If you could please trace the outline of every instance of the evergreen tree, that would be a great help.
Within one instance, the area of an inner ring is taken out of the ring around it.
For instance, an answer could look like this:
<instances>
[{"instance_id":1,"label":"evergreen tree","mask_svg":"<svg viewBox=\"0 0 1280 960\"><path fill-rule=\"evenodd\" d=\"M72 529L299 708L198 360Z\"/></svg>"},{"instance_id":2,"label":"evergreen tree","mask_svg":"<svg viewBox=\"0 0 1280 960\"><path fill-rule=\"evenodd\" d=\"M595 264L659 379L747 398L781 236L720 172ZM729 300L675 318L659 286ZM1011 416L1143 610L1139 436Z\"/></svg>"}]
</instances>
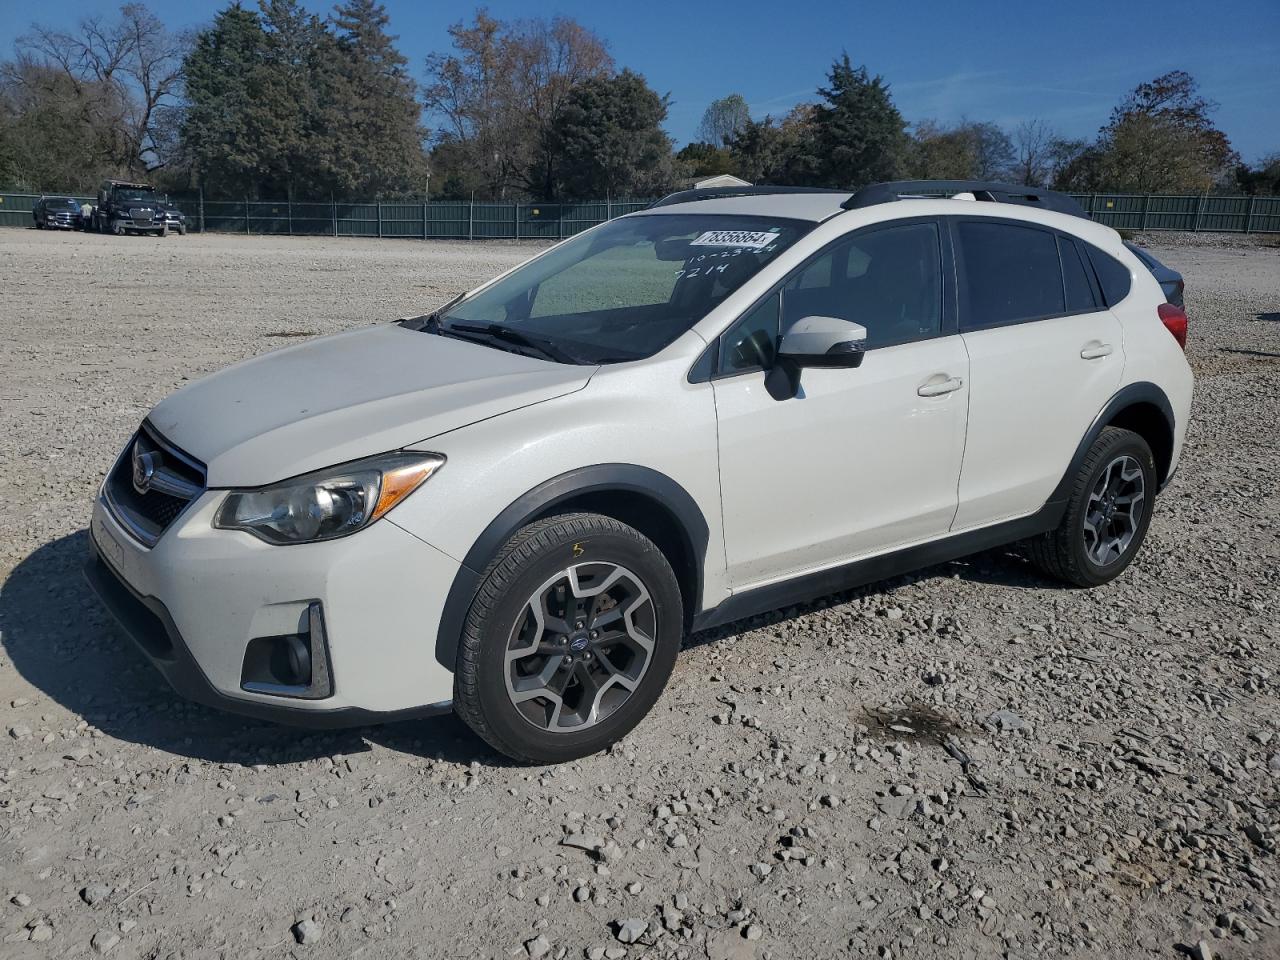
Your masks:
<instances>
[{"instance_id":1,"label":"evergreen tree","mask_svg":"<svg viewBox=\"0 0 1280 960\"><path fill-rule=\"evenodd\" d=\"M829 86L818 91L825 102L817 104L814 113L816 155L811 158L821 185L855 188L874 182L892 180L898 173L907 142L905 121L891 99L888 86L880 76L870 77L865 66L853 67L846 52L835 62L829 74ZM801 166L807 166L809 158L801 158Z\"/></svg>"},{"instance_id":2,"label":"evergreen tree","mask_svg":"<svg viewBox=\"0 0 1280 960\"><path fill-rule=\"evenodd\" d=\"M235 4L217 14L211 27L199 33L184 63L185 86L188 105L180 134L197 182L214 195L240 195L256 189L259 173L267 157L254 132L262 126L254 119L267 38L257 14Z\"/></svg>"},{"instance_id":3,"label":"evergreen tree","mask_svg":"<svg viewBox=\"0 0 1280 960\"><path fill-rule=\"evenodd\" d=\"M332 89L325 113L328 140L328 170L339 193L365 197L423 192L427 172L421 109L415 97L416 85L406 70L407 62L394 46L395 38L386 32L388 17L383 6L374 0L348 0L337 7L333 23L337 33L337 55Z\"/></svg>"},{"instance_id":4,"label":"evergreen tree","mask_svg":"<svg viewBox=\"0 0 1280 960\"><path fill-rule=\"evenodd\" d=\"M673 181L671 140L660 127L667 114L668 99L653 91L642 76L626 69L616 76L586 80L571 93L553 129L557 195L572 198L654 196L669 188Z\"/></svg>"}]
</instances>

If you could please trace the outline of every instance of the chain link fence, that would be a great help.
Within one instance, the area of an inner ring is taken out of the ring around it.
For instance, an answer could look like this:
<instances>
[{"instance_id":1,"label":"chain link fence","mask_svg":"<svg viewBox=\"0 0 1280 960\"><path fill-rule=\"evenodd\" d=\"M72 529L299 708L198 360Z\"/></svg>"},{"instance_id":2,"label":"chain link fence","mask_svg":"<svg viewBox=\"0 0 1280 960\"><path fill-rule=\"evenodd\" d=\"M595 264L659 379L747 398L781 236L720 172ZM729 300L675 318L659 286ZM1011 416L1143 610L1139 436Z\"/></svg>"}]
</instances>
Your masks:
<instances>
[{"instance_id":1,"label":"chain link fence","mask_svg":"<svg viewBox=\"0 0 1280 960\"><path fill-rule=\"evenodd\" d=\"M247 234L374 237L425 239L561 239L613 218L645 208L650 200L613 200L566 203L514 203L458 201L384 202L208 200L197 197L178 197L172 201L186 214L188 229ZM1200 232L1280 233L1280 197L1189 195L1072 194L1094 220L1117 229L1137 231L1170 230ZM41 195L25 193L0 193L0 226L32 227L32 208ZM94 203L93 197L72 196L78 203Z\"/></svg>"}]
</instances>

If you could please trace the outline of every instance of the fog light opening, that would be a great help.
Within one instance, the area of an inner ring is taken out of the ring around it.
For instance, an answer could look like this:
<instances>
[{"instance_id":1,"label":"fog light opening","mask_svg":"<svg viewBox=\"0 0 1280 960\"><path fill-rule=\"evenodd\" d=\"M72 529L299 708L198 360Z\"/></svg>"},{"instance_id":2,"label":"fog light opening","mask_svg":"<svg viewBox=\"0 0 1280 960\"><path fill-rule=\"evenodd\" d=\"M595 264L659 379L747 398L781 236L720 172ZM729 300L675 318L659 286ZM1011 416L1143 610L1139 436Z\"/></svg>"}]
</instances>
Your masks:
<instances>
[{"instance_id":1,"label":"fog light opening","mask_svg":"<svg viewBox=\"0 0 1280 960\"><path fill-rule=\"evenodd\" d=\"M242 667L241 688L247 692L306 699L322 699L332 695L332 683L329 671L325 628L320 603L311 603L303 624L305 633L252 638L246 646Z\"/></svg>"}]
</instances>

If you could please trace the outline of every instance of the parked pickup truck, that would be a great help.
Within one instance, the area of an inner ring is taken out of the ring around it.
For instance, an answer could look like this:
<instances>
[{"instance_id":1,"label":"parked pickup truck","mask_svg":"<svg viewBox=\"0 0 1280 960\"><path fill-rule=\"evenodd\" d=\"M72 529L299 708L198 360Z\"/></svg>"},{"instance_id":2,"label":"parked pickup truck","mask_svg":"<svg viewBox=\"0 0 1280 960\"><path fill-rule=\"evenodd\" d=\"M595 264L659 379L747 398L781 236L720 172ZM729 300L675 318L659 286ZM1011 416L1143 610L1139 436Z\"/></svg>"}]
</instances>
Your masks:
<instances>
[{"instance_id":1,"label":"parked pickup truck","mask_svg":"<svg viewBox=\"0 0 1280 960\"><path fill-rule=\"evenodd\" d=\"M61 197L42 197L33 204L32 213L35 229L74 229L80 226L80 206L74 199Z\"/></svg>"},{"instance_id":2,"label":"parked pickup truck","mask_svg":"<svg viewBox=\"0 0 1280 960\"><path fill-rule=\"evenodd\" d=\"M147 232L162 236L168 234L168 223L162 199L151 185L117 180L105 180L100 186L92 220L92 228L100 232L110 232L118 236L131 232Z\"/></svg>"}]
</instances>

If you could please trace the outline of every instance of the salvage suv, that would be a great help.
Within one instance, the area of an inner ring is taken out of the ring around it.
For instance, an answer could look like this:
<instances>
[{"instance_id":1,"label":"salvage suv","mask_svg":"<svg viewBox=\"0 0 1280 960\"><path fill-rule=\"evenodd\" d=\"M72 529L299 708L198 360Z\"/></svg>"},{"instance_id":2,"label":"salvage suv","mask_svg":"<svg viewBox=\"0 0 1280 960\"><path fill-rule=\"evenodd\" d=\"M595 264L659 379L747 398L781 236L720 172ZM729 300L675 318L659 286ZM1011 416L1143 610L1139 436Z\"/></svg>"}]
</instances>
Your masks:
<instances>
[{"instance_id":1,"label":"salvage suv","mask_svg":"<svg viewBox=\"0 0 1280 960\"><path fill-rule=\"evenodd\" d=\"M454 710L492 747L522 762L559 762L600 750L627 733L658 700L686 634L1017 540L1044 573L1080 588L1107 584L1133 561L1180 456L1192 393L1183 314L1112 230L1087 220L1068 196L999 184L935 181L876 185L852 193L759 187L687 192L580 234L422 317L331 336L249 360L185 387L154 407L106 477L93 512L88 577L109 608L174 687L192 699L244 714L320 726L361 724Z\"/></svg>"}]
</instances>

